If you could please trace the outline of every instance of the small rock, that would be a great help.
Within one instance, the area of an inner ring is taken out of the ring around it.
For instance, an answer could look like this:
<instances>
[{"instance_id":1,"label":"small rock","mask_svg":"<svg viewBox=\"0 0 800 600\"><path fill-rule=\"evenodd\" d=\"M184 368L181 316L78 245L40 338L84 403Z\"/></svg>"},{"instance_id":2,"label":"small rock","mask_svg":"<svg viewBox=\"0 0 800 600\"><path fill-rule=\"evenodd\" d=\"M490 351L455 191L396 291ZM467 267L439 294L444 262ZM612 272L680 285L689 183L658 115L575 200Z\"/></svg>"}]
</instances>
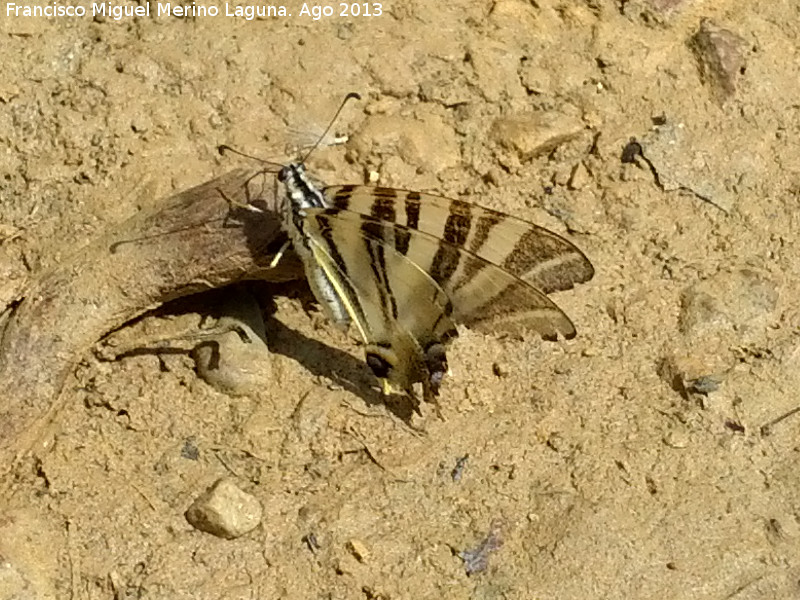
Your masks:
<instances>
[{"instance_id":1,"label":"small rock","mask_svg":"<svg viewBox=\"0 0 800 600\"><path fill-rule=\"evenodd\" d=\"M520 82L520 78L518 72L521 55L518 47L491 40L475 41L469 45L467 55L468 61L472 66L475 76L475 85L489 102L500 102L508 99L521 101L526 98L526 93Z\"/></svg>"},{"instance_id":2,"label":"small rock","mask_svg":"<svg viewBox=\"0 0 800 600\"><path fill-rule=\"evenodd\" d=\"M427 114L417 118L407 118L398 116L376 115L368 117L361 129L350 138L349 147L354 158L364 160L369 157L384 157L399 156L406 163L412 167L436 173L458 165L461 159L459 144L454 130L439 117L432 114Z\"/></svg>"},{"instance_id":3,"label":"small rock","mask_svg":"<svg viewBox=\"0 0 800 600\"><path fill-rule=\"evenodd\" d=\"M687 335L695 335L722 328L740 329L769 315L777 307L778 293L775 283L750 268L736 271L719 273L688 288L682 295L679 322L680 330Z\"/></svg>"},{"instance_id":4,"label":"small rock","mask_svg":"<svg viewBox=\"0 0 800 600\"><path fill-rule=\"evenodd\" d=\"M537 20L535 11L533 7L529 2L525 2L518 0L497 0L493 5L489 14L489 18L496 26L507 26L512 27L526 26L534 29Z\"/></svg>"},{"instance_id":5,"label":"small rock","mask_svg":"<svg viewBox=\"0 0 800 600\"><path fill-rule=\"evenodd\" d=\"M568 188L574 190L579 190L586 186L590 181L590 175L583 162L578 162L573 168L567 183Z\"/></svg>"},{"instance_id":6,"label":"small rock","mask_svg":"<svg viewBox=\"0 0 800 600\"><path fill-rule=\"evenodd\" d=\"M237 320L224 317L217 322L220 328L230 325L239 331L228 331L215 336L205 343L198 344L192 353L198 375L211 386L230 396L244 396L253 394L269 386L272 381L272 360L266 343L247 325ZM250 340L245 342L240 331Z\"/></svg>"},{"instance_id":7,"label":"small rock","mask_svg":"<svg viewBox=\"0 0 800 600\"><path fill-rule=\"evenodd\" d=\"M708 394L718 390L721 384L721 378L716 375L704 375L690 381L691 391L703 394Z\"/></svg>"},{"instance_id":8,"label":"small rock","mask_svg":"<svg viewBox=\"0 0 800 600\"><path fill-rule=\"evenodd\" d=\"M737 167L746 165L746 160L731 161L730 153L724 155L726 160L721 160L723 153L722 149L716 146L717 140L709 140L704 131L690 131L681 123L668 123L661 126L656 126L642 137L639 142L631 141L623 152L623 162L627 158L634 163L636 150L643 155L658 175L658 182L665 191L685 190L728 213L732 211L737 198L734 187L728 184L728 180L738 178Z\"/></svg>"},{"instance_id":9,"label":"small rock","mask_svg":"<svg viewBox=\"0 0 800 600\"><path fill-rule=\"evenodd\" d=\"M560 145L578 137L582 132L585 126L579 116L562 113L529 113L531 114L497 118L492 126L491 135L495 142L508 149L516 152L524 159L530 159L550 152Z\"/></svg>"},{"instance_id":10,"label":"small rock","mask_svg":"<svg viewBox=\"0 0 800 600\"><path fill-rule=\"evenodd\" d=\"M455 81L451 73L443 73L439 72L430 79L424 81L419 84L419 98L424 101L449 107L468 104L472 97L472 92L464 77L458 77Z\"/></svg>"},{"instance_id":11,"label":"small rock","mask_svg":"<svg viewBox=\"0 0 800 600\"><path fill-rule=\"evenodd\" d=\"M659 366L659 374L672 388L686 398L693 394L707 394L717 390L723 381L725 373L728 367L721 361L712 356L697 356L677 354L665 357Z\"/></svg>"},{"instance_id":12,"label":"small rock","mask_svg":"<svg viewBox=\"0 0 800 600\"><path fill-rule=\"evenodd\" d=\"M366 562L369 557L369 552L365 544L361 540L357 539L352 539L347 542L347 548L350 553L360 562Z\"/></svg>"},{"instance_id":13,"label":"small rock","mask_svg":"<svg viewBox=\"0 0 800 600\"><path fill-rule=\"evenodd\" d=\"M680 449L686 448L689 444L690 440L687 433L671 430L663 438L664 444L671 448Z\"/></svg>"},{"instance_id":14,"label":"small rock","mask_svg":"<svg viewBox=\"0 0 800 600\"><path fill-rule=\"evenodd\" d=\"M196 461L199 459L200 453L199 449L193 437L189 437L191 438L186 439L181 450L181 457L190 460Z\"/></svg>"},{"instance_id":15,"label":"small rock","mask_svg":"<svg viewBox=\"0 0 800 600\"><path fill-rule=\"evenodd\" d=\"M249 293L234 293L220 305L219 311L223 316L217 321L216 328L222 332L195 346L192 353L198 375L209 384L225 394L233 396L251 395L269 386L273 380L272 375L272 360L265 339L265 331L259 305Z\"/></svg>"},{"instance_id":16,"label":"small rock","mask_svg":"<svg viewBox=\"0 0 800 600\"><path fill-rule=\"evenodd\" d=\"M9 82L4 82L0 88L0 103L6 104L10 102L15 98L20 95L20 91L19 87Z\"/></svg>"},{"instance_id":17,"label":"small rock","mask_svg":"<svg viewBox=\"0 0 800 600\"><path fill-rule=\"evenodd\" d=\"M417 74L414 68L420 50L416 44L407 44L397 52L385 53L374 53L365 68L376 80L376 84L383 94L396 98L401 98L416 93L419 84Z\"/></svg>"},{"instance_id":18,"label":"small rock","mask_svg":"<svg viewBox=\"0 0 800 600\"><path fill-rule=\"evenodd\" d=\"M457 554L464 562L466 573L470 575L484 571L488 568L490 554L502 547L503 543L501 536L500 526L499 522L494 522L488 534L478 545L473 548L461 551Z\"/></svg>"},{"instance_id":19,"label":"small rock","mask_svg":"<svg viewBox=\"0 0 800 600\"><path fill-rule=\"evenodd\" d=\"M338 27L336 35L340 40L347 41L352 37L353 33L353 23L351 22L342 25Z\"/></svg>"},{"instance_id":20,"label":"small rock","mask_svg":"<svg viewBox=\"0 0 800 600\"><path fill-rule=\"evenodd\" d=\"M667 22L675 15L683 11L684 5L690 5L692 0L628 0L623 5L623 11L625 15L643 20L647 24L653 26L657 24L663 25Z\"/></svg>"},{"instance_id":21,"label":"small rock","mask_svg":"<svg viewBox=\"0 0 800 600\"><path fill-rule=\"evenodd\" d=\"M457 483L461 481L469 456L470 455L466 454L465 455L457 459L454 467L451 472L451 479Z\"/></svg>"},{"instance_id":22,"label":"small rock","mask_svg":"<svg viewBox=\"0 0 800 600\"><path fill-rule=\"evenodd\" d=\"M551 94L554 87L553 80L554 74L548 69L543 66L532 61L528 61L520 68L520 79L526 90L530 93L542 95Z\"/></svg>"},{"instance_id":23,"label":"small rock","mask_svg":"<svg viewBox=\"0 0 800 600\"><path fill-rule=\"evenodd\" d=\"M699 29L691 39L690 45L698 61L701 77L705 84L711 87L719 101L723 102L736 93L736 80L744 71L746 65L743 50L748 44L743 38L726 29L721 28L708 19L703 19Z\"/></svg>"},{"instance_id":24,"label":"small rock","mask_svg":"<svg viewBox=\"0 0 800 600\"><path fill-rule=\"evenodd\" d=\"M260 523L262 515L262 507L258 500L250 494L245 492L228 479L220 479L198 498L194 502L185 513L186 520L198 530L226 539L235 539L251 531Z\"/></svg>"},{"instance_id":25,"label":"small rock","mask_svg":"<svg viewBox=\"0 0 800 600\"><path fill-rule=\"evenodd\" d=\"M132 132L139 134L144 134L151 130L153 125L151 117L148 113L143 111L143 112L136 114L131 121L130 125Z\"/></svg>"}]
</instances>

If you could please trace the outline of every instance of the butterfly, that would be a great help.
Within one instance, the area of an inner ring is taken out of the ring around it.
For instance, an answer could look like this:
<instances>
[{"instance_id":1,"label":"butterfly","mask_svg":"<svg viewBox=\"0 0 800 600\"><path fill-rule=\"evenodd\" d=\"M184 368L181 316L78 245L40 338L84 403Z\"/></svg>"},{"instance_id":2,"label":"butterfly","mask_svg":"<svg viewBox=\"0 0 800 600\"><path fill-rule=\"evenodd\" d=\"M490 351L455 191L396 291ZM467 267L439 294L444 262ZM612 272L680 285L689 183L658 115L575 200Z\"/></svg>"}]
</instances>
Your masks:
<instances>
[{"instance_id":1,"label":"butterfly","mask_svg":"<svg viewBox=\"0 0 800 600\"><path fill-rule=\"evenodd\" d=\"M448 367L445 345L457 336L458 323L478 331L520 336L527 331L535 332L545 339L573 338L577 331L568 317L546 294L569 289L592 278L594 267L579 249L561 236L525 220L468 202L427 193L363 185L322 186L307 175L303 162L280 167L277 178L285 189L281 207L283 227L302 262L311 290L329 319L344 328L354 325L363 341L366 363L381 383L383 393L405 393L419 409L413 386L421 383L424 401L435 402Z\"/></svg>"}]
</instances>

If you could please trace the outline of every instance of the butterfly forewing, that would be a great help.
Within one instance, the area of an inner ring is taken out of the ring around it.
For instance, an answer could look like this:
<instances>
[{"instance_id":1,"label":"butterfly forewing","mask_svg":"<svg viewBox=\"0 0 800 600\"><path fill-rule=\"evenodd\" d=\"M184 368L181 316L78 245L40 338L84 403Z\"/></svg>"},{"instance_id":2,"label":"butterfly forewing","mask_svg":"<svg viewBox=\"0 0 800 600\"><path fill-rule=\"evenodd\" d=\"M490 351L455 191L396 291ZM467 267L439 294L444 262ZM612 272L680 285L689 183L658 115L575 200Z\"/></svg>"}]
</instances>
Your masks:
<instances>
[{"instance_id":1,"label":"butterfly forewing","mask_svg":"<svg viewBox=\"0 0 800 600\"><path fill-rule=\"evenodd\" d=\"M332 206L400 224L412 230L418 230L448 242L467 251L531 284L545 294L569 289L592 278L594 271L592 265L581 251L570 242L550 231L513 216L467 202L431 194L388 188L352 185L325 187L325 195Z\"/></svg>"},{"instance_id":2,"label":"butterfly forewing","mask_svg":"<svg viewBox=\"0 0 800 600\"><path fill-rule=\"evenodd\" d=\"M555 339L560 335L567 338L575 337L575 329L568 317L546 296L533 286L510 273L465 249L418 230L341 209L332 209L322 213L331 227L354 236L366 237L383 246L385 255L392 256L395 264L401 257L404 268L411 264L433 289L441 289L441 295L450 301L453 321L479 330L518 335L527 330L536 332L546 339ZM426 299L407 286L398 285L393 297L403 306L400 313L408 322L409 329L419 338L430 324L416 317L417 312L426 310Z\"/></svg>"}]
</instances>

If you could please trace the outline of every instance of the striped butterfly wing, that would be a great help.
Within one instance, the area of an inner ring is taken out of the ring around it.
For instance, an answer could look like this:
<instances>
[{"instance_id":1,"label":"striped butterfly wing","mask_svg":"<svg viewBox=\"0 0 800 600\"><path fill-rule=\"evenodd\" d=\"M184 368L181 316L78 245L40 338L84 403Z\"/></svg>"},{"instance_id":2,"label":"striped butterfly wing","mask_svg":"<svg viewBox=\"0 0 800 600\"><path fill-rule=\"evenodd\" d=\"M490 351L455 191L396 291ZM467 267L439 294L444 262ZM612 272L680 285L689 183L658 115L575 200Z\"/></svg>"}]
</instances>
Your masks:
<instances>
[{"instance_id":1,"label":"striped butterfly wing","mask_svg":"<svg viewBox=\"0 0 800 600\"><path fill-rule=\"evenodd\" d=\"M365 343L366 360L375 375L384 382L384 391L403 391L414 398L413 385L421 381L425 400L432 401L447 370L444 343L457 334L451 315L452 303L443 289L409 257L394 249L392 224L362 217L354 213L332 209L308 209L304 211L303 234L308 241L315 267L321 268Z\"/></svg>"},{"instance_id":2,"label":"striped butterfly wing","mask_svg":"<svg viewBox=\"0 0 800 600\"><path fill-rule=\"evenodd\" d=\"M466 250L427 233L393 222L340 209L320 210L313 219L325 228L339 233L351 248L356 245L378 248L373 253L354 257L351 264L370 264L371 272L367 274L377 288L386 289L392 301L393 315L417 340L432 335L442 343L456 334L454 330L443 338L439 330L430 328L430 319L422 317L428 308L427 296L417 291L423 288L435 290L438 299L437 310L445 306L448 319L481 331L518 335L525 330L535 331L546 339L555 340L560 335L566 338L574 337L575 329L569 318L541 291L507 271ZM416 288L409 286L409 269L413 269ZM353 240L361 237L363 244L353 244Z\"/></svg>"},{"instance_id":3,"label":"striped butterfly wing","mask_svg":"<svg viewBox=\"0 0 800 600\"><path fill-rule=\"evenodd\" d=\"M467 251L527 282L545 294L569 289L592 278L595 271L586 256L573 244L555 233L517 217L467 202L437 195L391 188L356 185L329 186L324 190L327 203L332 207L344 209L379 219L398 223L412 230L419 230ZM450 277L469 277L470 272L462 270L452 273Z\"/></svg>"},{"instance_id":4,"label":"striped butterfly wing","mask_svg":"<svg viewBox=\"0 0 800 600\"><path fill-rule=\"evenodd\" d=\"M537 332L546 339L556 339L559 333L568 339L574 337L576 331L570 320L544 293L568 289L593 277L593 267L586 257L571 243L550 231L518 218L469 203L440 196L393 189L362 186L339 186L324 189L327 202L341 211L391 224L391 230L380 234L392 242L396 251L408 257L431 277L446 293L453 303L453 319L479 331L519 335L525 329Z\"/></svg>"}]
</instances>

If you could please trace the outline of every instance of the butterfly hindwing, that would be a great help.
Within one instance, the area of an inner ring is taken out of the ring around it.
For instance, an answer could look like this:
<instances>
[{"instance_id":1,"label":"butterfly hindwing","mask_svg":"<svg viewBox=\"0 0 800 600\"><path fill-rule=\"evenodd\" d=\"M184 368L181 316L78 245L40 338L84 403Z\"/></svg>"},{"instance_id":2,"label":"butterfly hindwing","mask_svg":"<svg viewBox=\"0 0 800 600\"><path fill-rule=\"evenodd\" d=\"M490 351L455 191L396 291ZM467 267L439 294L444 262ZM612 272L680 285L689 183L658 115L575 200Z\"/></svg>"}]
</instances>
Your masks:
<instances>
[{"instance_id":1,"label":"butterfly hindwing","mask_svg":"<svg viewBox=\"0 0 800 600\"><path fill-rule=\"evenodd\" d=\"M388 381L392 387L413 395L412 385L422 381L426 400L432 399L447 368L443 344L456 334L455 324L451 317L452 305L445 292L431 278L406 256L396 251L384 237L388 232L384 223L349 213L350 218L342 218L339 211L332 209L309 209L304 212L303 232L309 242L315 263L321 267L341 297L342 302L364 341L368 364L379 378Z\"/></svg>"}]
</instances>

